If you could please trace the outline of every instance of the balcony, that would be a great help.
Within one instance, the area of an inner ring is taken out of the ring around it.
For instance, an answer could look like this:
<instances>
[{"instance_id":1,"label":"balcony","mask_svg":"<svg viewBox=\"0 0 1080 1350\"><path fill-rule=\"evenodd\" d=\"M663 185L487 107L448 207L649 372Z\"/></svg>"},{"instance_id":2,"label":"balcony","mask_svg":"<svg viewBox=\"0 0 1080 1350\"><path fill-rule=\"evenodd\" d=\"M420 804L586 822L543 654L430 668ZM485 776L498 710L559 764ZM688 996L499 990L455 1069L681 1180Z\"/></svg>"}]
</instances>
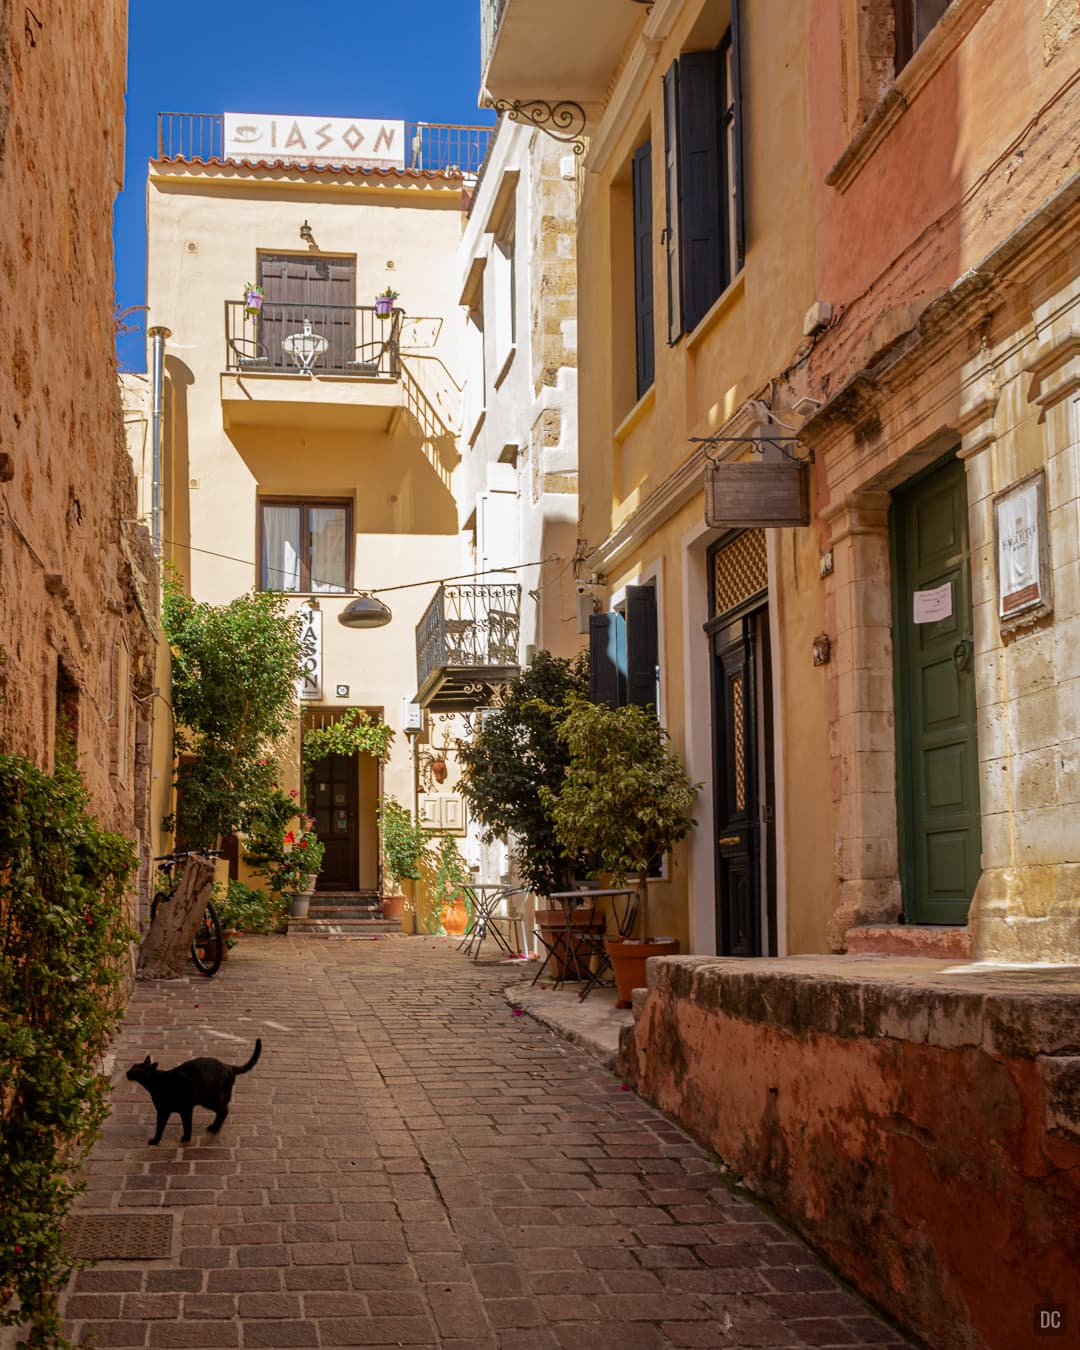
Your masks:
<instances>
[{"instance_id":1,"label":"balcony","mask_svg":"<svg viewBox=\"0 0 1080 1350\"><path fill-rule=\"evenodd\" d=\"M225 362L220 384L225 429L235 426L301 426L386 432L402 406L400 350L402 311L395 308L389 317L380 317L373 306L329 305L303 301L264 302L257 316L247 314L243 301L225 301Z\"/></svg>"},{"instance_id":2,"label":"balcony","mask_svg":"<svg viewBox=\"0 0 1080 1350\"><path fill-rule=\"evenodd\" d=\"M520 586L516 584L492 585L442 585L416 627L418 692L412 701L437 711L464 711L489 704L494 689L519 675L518 648L520 629Z\"/></svg>"},{"instance_id":3,"label":"balcony","mask_svg":"<svg viewBox=\"0 0 1080 1350\"><path fill-rule=\"evenodd\" d=\"M604 105L610 84L621 63L626 45L643 22L646 7L623 0L592 0L586 5L577 0L481 0L482 49L481 54L482 86L493 99L558 101L567 99L596 110Z\"/></svg>"},{"instance_id":4,"label":"balcony","mask_svg":"<svg viewBox=\"0 0 1080 1350\"><path fill-rule=\"evenodd\" d=\"M485 158L493 126L454 125L406 121L404 125L404 144L408 149L404 168L470 178L477 174ZM166 112L158 114L158 159L195 163L221 162L237 156L224 143L224 114L207 114ZM334 159L324 160L312 155L310 162L312 166L334 165ZM253 154L247 162L264 162L267 153Z\"/></svg>"}]
</instances>

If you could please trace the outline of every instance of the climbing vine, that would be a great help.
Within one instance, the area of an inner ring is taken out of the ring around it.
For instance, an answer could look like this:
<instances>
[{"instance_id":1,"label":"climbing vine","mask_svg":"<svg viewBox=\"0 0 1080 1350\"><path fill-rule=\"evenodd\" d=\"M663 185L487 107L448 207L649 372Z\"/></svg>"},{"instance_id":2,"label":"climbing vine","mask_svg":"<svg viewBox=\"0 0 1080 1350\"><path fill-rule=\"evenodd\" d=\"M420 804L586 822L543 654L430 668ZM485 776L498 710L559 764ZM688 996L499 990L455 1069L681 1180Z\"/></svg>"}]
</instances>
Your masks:
<instances>
[{"instance_id":1,"label":"climbing vine","mask_svg":"<svg viewBox=\"0 0 1080 1350\"><path fill-rule=\"evenodd\" d=\"M88 795L69 751L60 751L56 771L49 776L21 757L0 754L0 1325L29 1325L28 1347L69 1346L61 1334L56 1299L75 1263L64 1254L63 1224L82 1185L74 1179L79 1164L93 1144L108 1113L108 1079L100 1072L101 1058L122 1011L125 963L134 935L124 923L122 897L137 860L129 841L104 830L87 813Z\"/></svg>"},{"instance_id":2,"label":"climbing vine","mask_svg":"<svg viewBox=\"0 0 1080 1350\"><path fill-rule=\"evenodd\" d=\"M303 738L303 761L305 776L309 775L315 763L331 755L351 755L358 752L371 754L380 759L386 759L395 733L388 724L372 717L361 709L349 709L340 720L326 727L305 731Z\"/></svg>"}]
</instances>

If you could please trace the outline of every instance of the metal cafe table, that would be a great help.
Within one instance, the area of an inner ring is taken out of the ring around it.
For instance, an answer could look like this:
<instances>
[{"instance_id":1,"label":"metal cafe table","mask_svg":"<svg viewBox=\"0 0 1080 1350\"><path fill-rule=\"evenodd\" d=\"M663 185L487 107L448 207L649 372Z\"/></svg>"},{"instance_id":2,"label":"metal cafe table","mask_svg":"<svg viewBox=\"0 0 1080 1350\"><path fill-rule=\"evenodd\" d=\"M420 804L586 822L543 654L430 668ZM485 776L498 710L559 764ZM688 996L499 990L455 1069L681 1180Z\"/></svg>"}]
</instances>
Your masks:
<instances>
[{"instance_id":1,"label":"metal cafe table","mask_svg":"<svg viewBox=\"0 0 1080 1350\"><path fill-rule=\"evenodd\" d=\"M483 940L490 933L500 948L511 958L524 952L526 947L524 919L516 914L499 915L498 911L501 905L512 896L528 893L522 888L502 883L483 883L471 882L462 884L461 889L467 893L473 905L473 923L458 947L477 961ZM499 922L509 922L512 933L515 926L519 926L522 943L520 951L515 951L499 927Z\"/></svg>"},{"instance_id":2,"label":"metal cafe table","mask_svg":"<svg viewBox=\"0 0 1080 1350\"><path fill-rule=\"evenodd\" d=\"M577 908L587 905L594 921L597 915L596 900L610 899L611 916L614 920L617 936L622 940L633 934L638 912L637 889L628 887L600 888L582 887L569 891L550 893L549 898L564 910L566 925L565 935L560 935L562 946L562 972L554 983L559 984L565 980L567 967L573 965L577 979L584 981L578 1000L583 1000L603 979L611 964L604 945L605 932L596 932L592 922L580 927L573 924L572 916ZM559 944L550 945L540 938L548 953L533 982L539 979L547 965L559 950Z\"/></svg>"}]
</instances>

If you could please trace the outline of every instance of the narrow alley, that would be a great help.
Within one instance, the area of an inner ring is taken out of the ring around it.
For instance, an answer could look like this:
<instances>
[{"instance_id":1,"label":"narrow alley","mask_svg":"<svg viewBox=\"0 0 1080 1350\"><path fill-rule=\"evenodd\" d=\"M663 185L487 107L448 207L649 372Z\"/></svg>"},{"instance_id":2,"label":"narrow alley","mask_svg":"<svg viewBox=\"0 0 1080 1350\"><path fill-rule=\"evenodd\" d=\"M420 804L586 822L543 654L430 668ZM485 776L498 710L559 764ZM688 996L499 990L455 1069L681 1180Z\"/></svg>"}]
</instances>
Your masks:
<instances>
[{"instance_id":1,"label":"narrow alley","mask_svg":"<svg viewBox=\"0 0 1080 1350\"><path fill-rule=\"evenodd\" d=\"M905 1343L816 1263L808 1249L724 1184L712 1158L592 1058L507 1002L504 987L529 976L504 962L469 962L446 939L321 940L247 937L217 977L138 985L115 1049L112 1115L87 1167L88 1185L76 1215L171 1216L159 1258L105 1260L75 1276L66 1299L68 1333L81 1345L92 1331L97 1346L198 1347L413 1346L513 1350L594 1350L601 1339L620 1350L663 1350L667 1347L902 1347ZM154 1112L147 1094L123 1074L147 1053L167 1067L206 1053L239 1064L248 1058L256 1035L264 1042L259 1065L236 1082L232 1111L219 1137L208 1135L209 1112L196 1110L193 1144L182 1147L180 1119L172 1117L159 1147L148 1147Z\"/></svg>"}]
</instances>

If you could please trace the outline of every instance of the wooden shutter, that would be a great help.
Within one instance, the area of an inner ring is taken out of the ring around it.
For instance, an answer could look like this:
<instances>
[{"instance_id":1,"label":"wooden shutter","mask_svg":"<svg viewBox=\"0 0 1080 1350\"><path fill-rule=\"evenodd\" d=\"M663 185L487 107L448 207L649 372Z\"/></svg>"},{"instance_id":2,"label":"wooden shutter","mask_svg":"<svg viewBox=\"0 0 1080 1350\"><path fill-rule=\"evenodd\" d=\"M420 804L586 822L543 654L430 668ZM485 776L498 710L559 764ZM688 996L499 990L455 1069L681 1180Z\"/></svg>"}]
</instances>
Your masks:
<instances>
[{"instance_id":1,"label":"wooden shutter","mask_svg":"<svg viewBox=\"0 0 1080 1350\"><path fill-rule=\"evenodd\" d=\"M663 237L666 253L668 305L668 344L677 342L683 331L682 289L679 250L679 164L678 155L679 69L678 62L673 62L664 77L665 212L665 223Z\"/></svg>"},{"instance_id":2,"label":"wooden shutter","mask_svg":"<svg viewBox=\"0 0 1080 1350\"><path fill-rule=\"evenodd\" d=\"M626 594L627 702L658 711L658 637L656 591L652 585L640 586L627 586Z\"/></svg>"},{"instance_id":3,"label":"wooden shutter","mask_svg":"<svg viewBox=\"0 0 1080 1350\"><path fill-rule=\"evenodd\" d=\"M734 198L733 210L735 235L734 244L735 266L736 273L744 267L746 246L744 181L743 176L743 115L741 70L742 36L740 12L741 0L731 0L730 56L731 84L730 96L733 107L734 123L731 134L731 148L732 162L729 168L733 186ZM728 283L734 278L727 277Z\"/></svg>"},{"instance_id":4,"label":"wooden shutter","mask_svg":"<svg viewBox=\"0 0 1080 1350\"><path fill-rule=\"evenodd\" d=\"M652 233L652 192L651 143L645 143L635 151L633 161L634 270L637 377L637 397L641 397L654 381L655 360Z\"/></svg>"},{"instance_id":5,"label":"wooden shutter","mask_svg":"<svg viewBox=\"0 0 1080 1350\"><path fill-rule=\"evenodd\" d=\"M626 703L626 625L622 615L616 612L590 615L589 628L590 650L590 700L595 703L605 703L614 709Z\"/></svg>"},{"instance_id":6,"label":"wooden shutter","mask_svg":"<svg viewBox=\"0 0 1080 1350\"><path fill-rule=\"evenodd\" d=\"M684 53L679 62L678 93L678 168L680 192L680 226L684 321L686 331L695 327L724 288L723 232L720 194L722 139L720 120L721 100L720 59L718 51Z\"/></svg>"}]
</instances>

